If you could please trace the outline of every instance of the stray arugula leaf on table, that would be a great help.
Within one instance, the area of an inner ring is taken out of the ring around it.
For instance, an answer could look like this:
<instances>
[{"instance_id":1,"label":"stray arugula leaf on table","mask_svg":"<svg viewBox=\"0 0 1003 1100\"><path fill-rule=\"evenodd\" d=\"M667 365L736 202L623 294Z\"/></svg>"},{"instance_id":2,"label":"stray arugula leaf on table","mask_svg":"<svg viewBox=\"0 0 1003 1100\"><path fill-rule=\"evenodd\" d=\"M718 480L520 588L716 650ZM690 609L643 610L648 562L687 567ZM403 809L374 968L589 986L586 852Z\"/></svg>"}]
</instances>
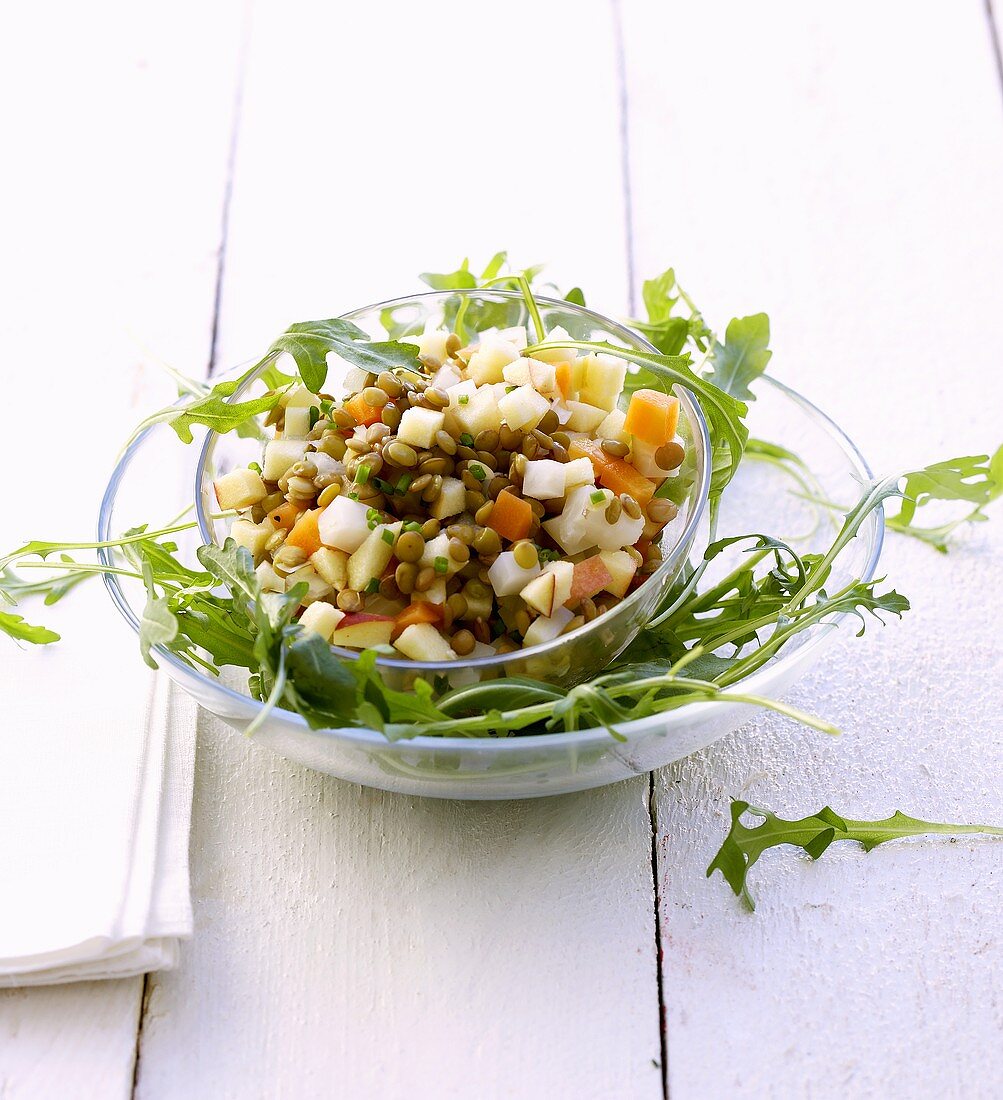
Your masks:
<instances>
[{"instance_id":1,"label":"stray arugula leaf on table","mask_svg":"<svg viewBox=\"0 0 1003 1100\"><path fill-rule=\"evenodd\" d=\"M790 820L782 818L768 810L752 806L746 801L733 799L731 803L731 829L707 870L707 877L719 870L733 891L751 911L756 907L747 883L749 871L767 849L785 844L800 848L814 860L818 860L834 841L848 840L858 842L866 852L886 842L913 836L941 834L946 835L979 834L1003 836L1003 828L993 826L937 823L910 817L898 811L886 819L865 821L841 817L828 807L802 819ZM760 818L760 824L750 826L741 821L745 813Z\"/></svg>"}]
</instances>

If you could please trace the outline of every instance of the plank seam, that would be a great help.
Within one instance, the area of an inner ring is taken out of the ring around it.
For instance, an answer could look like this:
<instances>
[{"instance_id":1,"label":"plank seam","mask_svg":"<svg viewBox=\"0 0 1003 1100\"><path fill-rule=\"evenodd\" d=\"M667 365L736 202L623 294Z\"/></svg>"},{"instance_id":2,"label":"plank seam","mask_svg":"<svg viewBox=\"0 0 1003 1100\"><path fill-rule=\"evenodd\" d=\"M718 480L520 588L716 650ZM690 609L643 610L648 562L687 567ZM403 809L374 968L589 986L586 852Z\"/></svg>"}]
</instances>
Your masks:
<instances>
[{"instance_id":1,"label":"plank seam","mask_svg":"<svg viewBox=\"0 0 1003 1100\"><path fill-rule=\"evenodd\" d=\"M994 14L993 0L984 0L985 11L988 22L988 27L991 47L993 52L1000 90L1003 96L1003 50L1001 46L998 28Z\"/></svg>"},{"instance_id":2,"label":"plank seam","mask_svg":"<svg viewBox=\"0 0 1003 1100\"><path fill-rule=\"evenodd\" d=\"M658 829L655 787L655 772L648 774L648 804L651 832L651 867L654 902L654 938L659 1022L660 1068L663 1100L668 1100L667 1040L664 989L663 956L660 911L661 899L658 872Z\"/></svg>"},{"instance_id":3,"label":"plank seam","mask_svg":"<svg viewBox=\"0 0 1003 1100\"><path fill-rule=\"evenodd\" d=\"M636 290L633 215L633 200L630 165L629 117L629 103L626 68L626 56L620 0L611 0L618 105L619 124L621 180L623 192L624 215L625 257L628 282L628 306L631 317L636 314Z\"/></svg>"},{"instance_id":4,"label":"plank seam","mask_svg":"<svg viewBox=\"0 0 1003 1100\"><path fill-rule=\"evenodd\" d=\"M149 1001L152 993L150 973L144 974L138 1014L130 1095L132 1100L136 1099L140 1072L141 1049L144 1026Z\"/></svg>"},{"instance_id":5,"label":"plank seam","mask_svg":"<svg viewBox=\"0 0 1003 1100\"><path fill-rule=\"evenodd\" d=\"M244 14L237 60L237 77L235 85L231 131L227 159L220 228L220 236L214 292L212 322L207 377L212 377L216 370L219 338L223 287L229 228L229 219L243 102L250 34L251 9L249 0L244 4Z\"/></svg>"}]
</instances>

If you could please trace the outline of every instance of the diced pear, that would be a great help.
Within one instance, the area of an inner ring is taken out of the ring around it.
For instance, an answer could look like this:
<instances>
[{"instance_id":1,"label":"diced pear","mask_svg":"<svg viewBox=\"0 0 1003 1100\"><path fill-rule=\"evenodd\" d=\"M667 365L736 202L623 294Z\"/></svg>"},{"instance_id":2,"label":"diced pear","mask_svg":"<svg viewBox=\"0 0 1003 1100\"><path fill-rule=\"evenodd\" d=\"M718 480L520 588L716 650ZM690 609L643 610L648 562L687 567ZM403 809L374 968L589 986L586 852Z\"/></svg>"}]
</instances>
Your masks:
<instances>
[{"instance_id":1,"label":"diced pear","mask_svg":"<svg viewBox=\"0 0 1003 1100\"><path fill-rule=\"evenodd\" d=\"M222 509L228 510L232 509L241 510L260 502L267 494L267 490L260 475L256 471L246 468L238 468L215 480L214 487L217 501Z\"/></svg>"},{"instance_id":2,"label":"diced pear","mask_svg":"<svg viewBox=\"0 0 1003 1100\"><path fill-rule=\"evenodd\" d=\"M633 558L624 550L601 551L599 556L606 567L611 577L611 581L606 586L606 591L621 598L625 596L636 571L637 567Z\"/></svg>"},{"instance_id":3,"label":"diced pear","mask_svg":"<svg viewBox=\"0 0 1003 1100\"><path fill-rule=\"evenodd\" d=\"M586 433L592 433L605 418L606 414L605 410L590 404L573 400L568 400L566 405L570 412L567 424L568 430Z\"/></svg>"},{"instance_id":4,"label":"diced pear","mask_svg":"<svg viewBox=\"0 0 1003 1100\"><path fill-rule=\"evenodd\" d=\"M430 388L435 388L447 391L461 382L461 376L455 367L450 363L446 363L434 375L429 384Z\"/></svg>"},{"instance_id":5,"label":"diced pear","mask_svg":"<svg viewBox=\"0 0 1003 1100\"><path fill-rule=\"evenodd\" d=\"M555 363L574 360L578 354L574 349L564 348L556 348L533 352L532 357L543 362ZM567 341L571 339L569 334L562 326L556 326L547 333L545 342L552 342Z\"/></svg>"},{"instance_id":6,"label":"diced pear","mask_svg":"<svg viewBox=\"0 0 1003 1100\"><path fill-rule=\"evenodd\" d=\"M349 614L340 622L331 639L332 644L357 649L365 649L380 645L389 645L395 622L394 618L374 615L362 612Z\"/></svg>"},{"instance_id":7,"label":"diced pear","mask_svg":"<svg viewBox=\"0 0 1003 1100\"><path fill-rule=\"evenodd\" d=\"M594 468L591 461L587 456L567 462L562 465L565 477L565 484L567 490L583 485L593 485L595 478Z\"/></svg>"},{"instance_id":8,"label":"diced pear","mask_svg":"<svg viewBox=\"0 0 1003 1100\"><path fill-rule=\"evenodd\" d=\"M545 500L563 497L566 490L565 465L552 459L543 459L526 462L523 484L523 495L540 500ZM589 466L591 471L591 463L586 459Z\"/></svg>"},{"instance_id":9,"label":"diced pear","mask_svg":"<svg viewBox=\"0 0 1003 1100\"><path fill-rule=\"evenodd\" d=\"M501 417L495 392L491 386L483 386L471 395L466 404L459 403L453 411L456 420L462 432L475 436L481 431L492 429L497 430L501 425Z\"/></svg>"},{"instance_id":10,"label":"diced pear","mask_svg":"<svg viewBox=\"0 0 1003 1100\"><path fill-rule=\"evenodd\" d=\"M414 406L403 412L397 432L397 439L401 442L420 449L426 449L432 446L438 431L444 427L444 412Z\"/></svg>"},{"instance_id":11,"label":"diced pear","mask_svg":"<svg viewBox=\"0 0 1003 1100\"><path fill-rule=\"evenodd\" d=\"M557 417L559 424L563 427L567 424L571 416L571 411L567 406L563 398L556 398L551 403L551 408Z\"/></svg>"},{"instance_id":12,"label":"diced pear","mask_svg":"<svg viewBox=\"0 0 1003 1100\"><path fill-rule=\"evenodd\" d=\"M624 384L627 366L624 360L605 354L597 354L586 357L585 378L579 394L581 401L609 411L615 408Z\"/></svg>"},{"instance_id":13,"label":"diced pear","mask_svg":"<svg viewBox=\"0 0 1003 1100\"><path fill-rule=\"evenodd\" d=\"M445 558L447 565L447 573L439 575L447 577L458 571L466 563L461 563L452 558L449 553L449 545L450 539L446 532L442 531L438 536L426 542L420 562L421 567L435 568L436 559Z\"/></svg>"},{"instance_id":14,"label":"diced pear","mask_svg":"<svg viewBox=\"0 0 1003 1100\"><path fill-rule=\"evenodd\" d=\"M446 342L450 334L446 328L436 328L433 324L429 324L422 334L406 336L400 339L404 342L417 345L419 358L434 361L440 365L447 359Z\"/></svg>"},{"instance_id":15,"label":"diced pear","mask_svg":"<svg viewBox=\"0 0 1003 1100\"><path fill-rule=\"evenodd\" d=\"M307 606L319 599L323 599L331 594L333 590L332 586L319 575L311 564L307 563L289 574L286 579L286 591L290 590L294 585L305 582L308 586L307 593L301 598L301 604Z\"/></svg>"},{"instance_id":16,"label":"diced pear","mask_svg":"<svg viewBox=\"0 0 1003 1100\"><path fill-rule=\"evenodd\" d=\"M301 384L289 392L280 400L285 409L307 408L318 405L318 397L305 386ZM276 362L280 370L287 370L287 373L295 373L297 368L290 355L288 362L288 368L283 362L285 354Z\"/></svg>"},{"instance_id":17,"label":"diced pear","mask_svg":"<svg viewBox=\"0 0 1003 1100\"><path fill-rule=\"evenodd\" d=\"M264 560L256 567L255 571L258 583L262 591L269 592L285 592L285 580L276 573L270 562Z\"/></svg>"},{"instance_id":18,"label":"diced pear","mask_svg":"<svg viewBox=\"0 0 1003 1100\"><path fill-rule=\"evenodd\" d=\"M462 513L465 507L466 490L461 480L453 477L444 477L440 494L430 507L430 513L433 518L443 520Z\"/></svg>"},{"instance_id":19,"label":"diced pear","mask_svg":"<svg viewBox=\"0 0 1003 1100\"><path fill-rule=\"evenodd\" d=\"M480 385L502 381L504 366L519 359L519 350L515 345L496 337L486 336L481 339L467 365L468 375Z\"/></svg>"},{"instance_id":20,"label":"diced pear","mask_svg":"<svg viewBox=\"0 0 1003 1100\"><path fill-rule=\"evenodd\" d=\"M528 385L532 384L530 365L532 361L527 358L521 357L505 365L502 374L505 382L515 386Z\"/></svg>"},{"instance_id":21,"label":"diced pear","mask_svg":"<svg viewBox=\"0 0 1003 1100\"><path fill-rule=\"evenodd\" d=\"M498 339L507 341L513 344L521 351L527 347L528 343L526 326L513 326L508 328L498 330L495 334Z\"/></svg>"},{"instance_id":22,"label":"diced pear","mask_svg":"<svg viewBox=\"0 0 1003 1100\"><path fill-rule=\"evenodd\" d=\"M523 639L524 648L539 645L557 638L574 617L573 613L569 609L562 607L557 607L551 617L541 616L533 620Z\"/></svg>"},{"instance_id":23,"label":"diced pear","mask_svg":"<svg viewBox=\"0 0 1003 1100\"><path fill-rule=\"evenodd\" d=\"M316 601L306 608L298 620L300 626L305 633L318 635L324 640L330 642L333 634L338 625L345 617L345 613L328 603L321 601Z\"/></svg>"},{"instance_id":24,"label":"diced pear","mask_svg":"<svg viewBox=\"0 0 1003 1100\"><path fill-rule=\"evenodd\" d=\"M560 395L556 380L556 372L553 364L534 360L528 360L531 364L529 381L537 391L547 396Z\"/></svg>"},{"instance_id":25,"label":"diced pear","mask_svg":"<svg viewBox=\"0 0 1003 1100\"><path fill-rule=\"evenodd\" d=\"M332 586L335 590L340 591L348 586L348 564L349 556L344 550L333 550L327 547L322 547L310 556L310 560L319 575Z\"/></svg>"},{"instance_id":26,"label":"diced pear","mask_svg":"<svg viewBox=\"0 0 1003 1100\"><path fill-rule=\"evenodd\" d=\"M299 406L286 409L282 431L282 438L289 440L305 440L310 430L310 408Z\"/></svg>"},{"instance_id":27,"label":"diced pear","mask_svg":"<svg viewBox=\"0 0 1003 1100\"><path fill-rule=\"evenodd\" d=\"M398 650L413 660L433 662L455 661L458 656L432 623L413 623L406 628L393 643Z\"/></svg>"},{"instance_id":28,"label":"diced pear","mask_svg":"<svg viewBox=\"0 0 1003 1100\"><path fill-rule=\"evenodd\" d=\"M488 579L496 595L500 597L519 593L528 582L541 574L542 568L538 563L527 569L517 564L513 551L506 551L498 555L488 571Z\"/></svg>"},{"instance_id":29,"label":"diced pear","mask_svg":"<svg viewBox=\"0 0 1003 1100\"><path fill-rule=\"evenodd\" d=\"M550 408L550 402L531 386L525 384L506 394L498 403L498 409L508 426L514 430L528 431L536 427Z\"/></svg>"},{"instance_id":30,"label":"diced pear","mask_svg":"<svg viewBox=\"0 0 1003 1100\"><path fill-rule=\"evenodd\" d=\"M447 596L446 578L444 576L437 578L429 588L424 592L415 591L411 597L412 603L429 602L440 606L446 602Z\"/></svg>"},{"instance_id":31,"label":"diced pear","mask_svg":"<svg viewBox=\"0 0 1003 1100\"><path fill-rule=\"evenodd\" d=\"M292 465L302 460L307 450L307 442L300 440L275 439L269 442L265 448L263 467L263 477L268 480L276 481L285 474Z\"/></svg>"},{"instance_id":32,"label":"diced pear","mask_svg":"<svg viewBox=\"0 0 1003 1100\"><path fill-rule=\"evenodd\" d=\"M360 502L342 494L337 497L322 511L318 521L318 533L325 546L353 553L363 544L370 534L369 521L369 508Z\"/></svg>"},{"instance_id":33,"label":"diced pear","mask_svg":"<svg viewBox=\"0 0 1003 1100\"><path fill-rule=\"evenodd\" d=\"M228 534L234 539L238 546L242 546L249 550L256 560L264 553L265 545L272 532L266 524L256 524L248 520L238 519L232 525Z\"/></svg>"},{"instance_id":34,"label":"diced pear","mask_svg":"<svg viewBox=\"0 0 1003 1100\"><path fill-rule=\"evenodd\" d=\"M596 430L596 436L600 438L612 439L619 442L630 443L630 437L624 430L624 424L626 415L624 411L618 408L614 408L601 423Z\"/></svg>"},{"instance_id":35,"label":"diced pear","mask_svg":"<svg viewBox=\"0 0 1003 1100\"><path fill-rule=\"evenodd\" d=\"M360 592L364 591L373 579L379 579L386 569L393 555L395 538L401 527L400 522L389 525L379 525L369 532L365 540L352 554L348 560L348 588Z\"/></svg>"}]
</instances>

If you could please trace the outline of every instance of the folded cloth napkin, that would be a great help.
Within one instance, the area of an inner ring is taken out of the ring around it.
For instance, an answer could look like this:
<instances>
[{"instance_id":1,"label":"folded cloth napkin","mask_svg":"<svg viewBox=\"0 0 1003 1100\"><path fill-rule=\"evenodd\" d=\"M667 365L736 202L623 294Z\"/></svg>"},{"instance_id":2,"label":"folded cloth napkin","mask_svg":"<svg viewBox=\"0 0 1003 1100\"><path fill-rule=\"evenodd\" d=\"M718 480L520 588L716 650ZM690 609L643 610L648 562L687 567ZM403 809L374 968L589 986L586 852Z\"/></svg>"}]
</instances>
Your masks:
<instances>
[{"instance_id":1,"label":"folded cloth napkin","mask_svg":"<svg viewBox=\"0 0 1003 1100\"><path fill-rule=\"evenodd\" d=\"M144 674L131 633L111 617L109 604L97 581L90 592L75 591L76 599L56 621L48 608L45 620L63 633L66 648L48 647L5 655L0 683L0 835L0 882L4 883L4 903L0 908L0 986L22 986L127 976L174 965L180 938L190 935L192 926L187 859L194 758L195 706L161 674Z\"/></svg>"},{"instance_id":2,"label":"folded cloth napkin","mask_svg":"<svg viewBox=\"0 0 1003 1100\"><path fill-rule=\"evenodd\" d=\"M60 633L61 641L47 646L18 645L0 634L0 987L126 976L174 964L180 938L192 933L187 858L194 762L195 706L162 674L145 669L135 638L95 576L51 606L27 599L13 611ZM0 518L0 554L27 537L85 539L93 527L105 471L110 471L118 443L137 413L117 409L111 421L122 428L82 434L74 444L80 470L91 471L57 495L29 494L25 506ZM152 512L174 505L166 490L179 479L171 464L163 462L143 472ZM76 400L80 424L100 423L108 397L94 398L92 408L85 389ZM15 420L10 453L35 454L29 426ZM22 577L35 580L39 575L24 567Z\"/></svg>"}]
</instances>

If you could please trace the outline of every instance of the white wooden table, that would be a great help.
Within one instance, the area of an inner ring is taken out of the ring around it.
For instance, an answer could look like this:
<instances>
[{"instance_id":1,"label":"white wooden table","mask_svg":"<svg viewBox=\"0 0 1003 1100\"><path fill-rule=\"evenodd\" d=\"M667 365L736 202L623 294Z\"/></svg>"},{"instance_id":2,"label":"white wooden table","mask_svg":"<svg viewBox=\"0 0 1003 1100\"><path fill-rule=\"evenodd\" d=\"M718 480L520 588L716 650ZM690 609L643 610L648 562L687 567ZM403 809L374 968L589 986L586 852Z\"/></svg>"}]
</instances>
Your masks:
<instances>
[{"instance_id":1,"label":"white wooden table","mask_svg":"<svg viewBox=\"0 0 1003 1100\"><path fill-rule=\"evenodd\" d=\"M713 322L763 307L773 318L774 373L812 397L845 426L880 470L993 447L1003 438L1003 87L991 11L980 2L812 5L581 0L577 3L323 5L222 0L206 4L25 7L9 18L0 67L12 165L3 182L4 297L24 321L11 363L23 362L55 306L78 321L76 351L116 383L148 386L156 372L123 331L190 374L250 357L289 321L338 312L415 286L415 274L507 247L520 264L550 259L556 281L582 284L600 310L625 312L645 277L673 263ZM583 795L505 805L431 802L354 788L271 757L209 718L200 719L192 849L196 931L178 970L126 981L0 993L0 1090L2 1097L662 1097L991 1097L1003 1092L1003 848L988 841L907 843L870 853L833 849L818 864L773 852L756 868L757 914L742 911L719 878L703 878L735 794L796 816L828 804L852 816L881 816L897 807L930 819L1003 821L1002 514L947 559L905 540L890 540L883 565L916 606L905 620L841 648L797 689L792 701L838 721L847 732L835 741L770 716L661 774Z\"/></svg>"}]
</instances>

